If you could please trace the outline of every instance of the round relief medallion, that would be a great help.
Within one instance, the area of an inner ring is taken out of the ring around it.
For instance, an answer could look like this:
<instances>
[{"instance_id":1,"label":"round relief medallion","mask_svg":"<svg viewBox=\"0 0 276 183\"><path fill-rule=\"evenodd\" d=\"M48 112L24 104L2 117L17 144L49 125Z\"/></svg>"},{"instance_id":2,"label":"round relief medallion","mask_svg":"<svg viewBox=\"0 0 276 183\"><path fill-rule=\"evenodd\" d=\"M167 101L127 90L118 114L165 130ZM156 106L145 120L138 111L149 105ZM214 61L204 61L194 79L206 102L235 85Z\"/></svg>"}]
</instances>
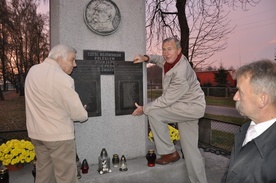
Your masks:
<instances>
[{"instance_id":1,"label":"round relief medallion","mask_svg":"<svg viewBox=\"0 0 276 183\"><path fill-rule=\"evenodd\" d=\"M120 24L121 18L120 12L116 4L110 0L91 0L87 5L85 8L84 13L84 20L89 29L97 34L102 35L109 35L115 32Z\"/></svg>"}]
</instances>

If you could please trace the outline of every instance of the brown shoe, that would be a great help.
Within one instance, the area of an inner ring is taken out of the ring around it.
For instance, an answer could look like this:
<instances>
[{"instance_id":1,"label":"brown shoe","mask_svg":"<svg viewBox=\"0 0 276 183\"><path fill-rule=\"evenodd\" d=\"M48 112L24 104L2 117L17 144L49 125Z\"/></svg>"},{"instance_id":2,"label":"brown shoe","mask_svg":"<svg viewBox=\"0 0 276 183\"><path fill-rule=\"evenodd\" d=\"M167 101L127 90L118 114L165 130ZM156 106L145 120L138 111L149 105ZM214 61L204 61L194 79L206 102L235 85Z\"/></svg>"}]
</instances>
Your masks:
<instances>
[{"instance_id":1,"label":"brown shoe","mask_svg":"<svg viewBox=\"0 0 276 183\"><path fill-rule=\"evenodd\" d=\"M161 155L161 157L157 159L156 160L155 162L156 164L165 165L171 162L175 162L179 160L180 158L179 153L176 151L170 154L165 155Z\"/></svg>"}]
</instances>

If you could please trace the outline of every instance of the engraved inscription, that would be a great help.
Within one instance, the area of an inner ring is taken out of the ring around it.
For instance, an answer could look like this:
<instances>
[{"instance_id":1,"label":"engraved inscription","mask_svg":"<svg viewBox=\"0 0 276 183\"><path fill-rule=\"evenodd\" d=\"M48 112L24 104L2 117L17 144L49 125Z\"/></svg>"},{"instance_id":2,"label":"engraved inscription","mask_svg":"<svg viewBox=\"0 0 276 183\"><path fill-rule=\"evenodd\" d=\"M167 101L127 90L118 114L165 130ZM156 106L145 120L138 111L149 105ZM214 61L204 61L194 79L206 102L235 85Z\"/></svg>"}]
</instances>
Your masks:
<instances>
[{"instance_id":1,"label":"engraved inscription","mask_svg":"<svg viewBox=\"0 0 276 183\"><path fill-rule=\"evenodd\" d=\"M96 62L100 65L100 70L101 74L114 74L114 61L121 61L125 60L125 54L124 52L106 51L88 50L84 50L83 53L83 58L86 60L98 61L100 62Z\"/></svg>"},{"instance_id":2,"label":"engraved inscription","mask_svg":"<svg viewBox=\"0 0 276 183\"><path fill-rule=\"evenodd\" d=\"M134 103L136 102L140 105L143 105L143 69L142 64L134 64L131 62L123 61L114 62L115 95L115 114L118 115L126 115L131 114L136 107L135 107Z\"/></svg>"},{"instance_id":3,"label":"engraved inscription","mask_svg":"<svg viewBox=\"0 0 276 183\"><path fill-rule=\"evenodd\" d=\"M76 60L77 66L77 67L74 71L71 76L74 78L75 84L75 89L77 93L78 93L83 104L86 104L87 106L86 110L88 111L88 116L91 117L96 116L100 116L101 114L101 104L100 83L100 69L95 62L84 60Z\"/></svg>"},{"instance_id":4,"label":"engraved inscription","mask_svg":"<svg viewBox=\"0 0 276 183\"><path fill-rule=\"evenodd\" d=\"M121 94L120 108L124 110L131 109L135 108L134 107L134 103L138 101L139 101L139 92L136 91L139 91L139 81L126 81L128 82L121 81L120 84L121 90L120 88Z\"/></svg>"}]
</instances>

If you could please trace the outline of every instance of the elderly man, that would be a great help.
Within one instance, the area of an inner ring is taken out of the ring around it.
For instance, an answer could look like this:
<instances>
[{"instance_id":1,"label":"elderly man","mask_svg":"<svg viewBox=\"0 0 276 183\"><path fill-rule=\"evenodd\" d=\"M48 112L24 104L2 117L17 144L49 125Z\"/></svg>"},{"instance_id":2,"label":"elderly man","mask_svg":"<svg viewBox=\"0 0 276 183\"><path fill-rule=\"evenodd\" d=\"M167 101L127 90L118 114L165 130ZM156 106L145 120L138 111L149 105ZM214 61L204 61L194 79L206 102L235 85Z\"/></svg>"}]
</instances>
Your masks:
<instances>
[{"instance_id":1,"label":"elderly man","mask_svg":"<svg viewBox=\"0 0 276 183\"><path fill-rule=\"evenodd\" d=\"M276 182L276 173L275 175L276 166L276 117L276 63L268 60L261 60L241 67L234 73L234 77L237 79L237 88L238 90L234 96L234 100L236 101L236 108L241 114L251 119L252 121L245 124L240 128L240 132L235 135L235 144L232 150L229 167L222 180L223 183L257 183L264 182L262 183Z\"/></svg>"},{"instance_id":2,"label":"elderly man","mask_svg":"<svg viewBox=\"0 0 276 183\"><path fill-rule=\"evenodd\" d=\"M186 165L191 183L206 183L207 181L203 159L198 148L198 121L204 114L206 104L204 94L197 79L196 75L190 64L181 52L180 41L175 38L168 38L163 41L162 48L163 57L154 55L145 56L137 55L134 59L134 63L139 63L145 61L156 64L163 69L163 91L162 95L152 102L142 106L135 104L137 108L133 113L133 115L140 115L145 114L148 116L151 129L153 133L157 152L161 157L156 160L156 164L164 165L179 160L179 155L170 139L168 123L177 123L181 138L180 140L182 149L185 156Z\"/></svg>"},{"instance_id":3,"label":"elderly man","mask_svg":"<svg viewBox=\"0 0 276 183\"><path fill-rule=\"evenodd\" d=\"M76 183L77 179L76 158L76 153L74 135L74 121L85 121L89 118L87 112L81 102L78 95L75 91L74 86L74 80L69 76L76 65L76 50L70 46L64 45L57 45L51 49L48 57L40 64L33 66L29 71L25 83L26 119L28 135L31 139L35 147L37 161L36 168L36 183Z\"/></svg>"}]
</instances>

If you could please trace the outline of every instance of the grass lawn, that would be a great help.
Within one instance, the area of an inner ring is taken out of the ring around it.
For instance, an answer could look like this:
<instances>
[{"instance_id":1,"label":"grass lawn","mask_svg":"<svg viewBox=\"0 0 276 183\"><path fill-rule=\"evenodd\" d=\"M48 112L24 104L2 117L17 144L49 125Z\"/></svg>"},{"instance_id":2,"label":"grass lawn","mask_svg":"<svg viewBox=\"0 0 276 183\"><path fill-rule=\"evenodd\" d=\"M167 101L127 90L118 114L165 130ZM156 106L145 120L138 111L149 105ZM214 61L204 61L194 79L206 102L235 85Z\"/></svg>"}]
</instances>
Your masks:
<instances>
[{"instance_id":1,"label":"grass lawn","mask_svg":"<svg viewBox=\"0 0 276 183\"><path fill-rule=\"evenodd\" d=\"M234 102L233 97L220 97L206 96L205 98L207 105L213 105L220 106L229 107L233 107L234 109L235 105L235 100Z\"/></svg>"}]
</instances>

